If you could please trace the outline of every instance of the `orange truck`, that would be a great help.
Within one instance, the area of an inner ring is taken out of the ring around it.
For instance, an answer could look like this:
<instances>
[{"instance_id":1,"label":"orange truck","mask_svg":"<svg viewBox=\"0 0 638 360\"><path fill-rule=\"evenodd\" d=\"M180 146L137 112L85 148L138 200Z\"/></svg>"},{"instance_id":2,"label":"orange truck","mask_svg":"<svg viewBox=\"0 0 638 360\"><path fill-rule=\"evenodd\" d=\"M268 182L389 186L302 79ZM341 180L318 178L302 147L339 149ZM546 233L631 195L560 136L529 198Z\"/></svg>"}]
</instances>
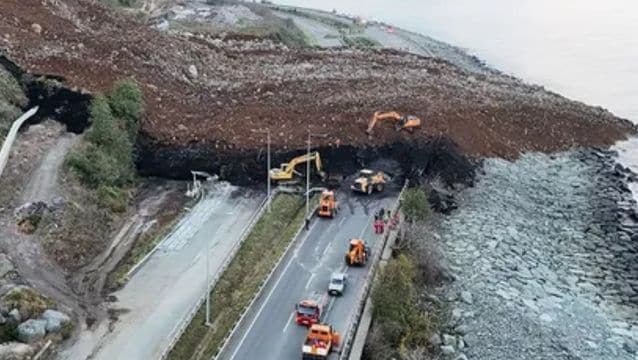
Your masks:
<instances>
[{"instance_id":1,"label":"orange truck","mask_svg":"<svg viewBox=\"0 0 638 360\"><path fill-rule=\"evenodd\" d=\"M332 326L324 324L315 324L310 327L302 348L302 360L323 360L327 359L331 351L336 351L340 344L340 334L333 329Z\"/></svg>"},{"instance_id":2,"label":"orange truck","mask_svg":"<svg viewBox=\"0 0 638 360\"><path fill-rule=\"evenodd\" d=\"M317 292L314 292L307 298L300 301L296 305L295 309L296 323L299 325L310 326L319 323L324 312L325 307L328 303L328 295Z\"/></svg>"},{"instance_id":3,"label":"orange truck","mask_svg":"<svg viewBox=\"0 0 638 360\"><path fill-rule=\"evenodd\" d=\"M338 210L338 204L335 197L334 191L324 190L321 196L319 205L318 214L321 217L326 217L333 218Z\"/></svg>"}]
</instances>

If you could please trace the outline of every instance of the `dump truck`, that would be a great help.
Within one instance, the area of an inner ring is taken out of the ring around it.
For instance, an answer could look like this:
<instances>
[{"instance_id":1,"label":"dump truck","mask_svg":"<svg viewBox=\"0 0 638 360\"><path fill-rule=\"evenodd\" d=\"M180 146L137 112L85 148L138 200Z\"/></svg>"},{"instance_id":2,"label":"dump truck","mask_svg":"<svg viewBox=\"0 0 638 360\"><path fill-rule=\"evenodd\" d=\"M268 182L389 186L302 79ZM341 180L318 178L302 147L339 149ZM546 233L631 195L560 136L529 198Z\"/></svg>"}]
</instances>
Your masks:
<instances>
[{"instance_id":1,"label":"dump truck","mask_svg":"<svg viewBox=\"0 0 638 360\"><path fill-rule=\"evenodd\" d=\"M323 315L325 308L328 303L328 295L317 292L313 292L310 296L300 301L295 305L296 323L300 325L308 326L319 323Z\"/></svg>"},{"instance_id":2,"label":"dump truck","mask_svg":"<svg viewBox=\"0 0 638 360\"><path fill-rule=\"evenodd\" d=\"M366 246L364 241L360 239L351 239L349 244L349 248L345 256L345 261L348 266L365 266L370 252L369 248Z\"/></svg>"},{"instance_id":3,"label":"dump truck","mask_svg":"<svg viewBox=\"0 0 638 360\"><path fill-rule=\"evenodd\" d=\"M384 189L386 181L386 175L381 171L375 171L368 169L361 169L358 174L351 186L351 190L362 193L370 195L373 191L382 192Z\"/></svg>"},{"instance_id":4,"label":"dump truck","mask_svg":"<svg viewBox=\"0 0 638 360\"><path fill-rule=\"evenodd\" d=\"M333 218L338 211L338 203L335 197L334 191L324 190L321 195L318 211L318 215L321 217L326 217Z\"/></svg>"},{"instance_id":5,"label":"dump truck","mask_svg":"<svg viewBox=\"0 0 638 360\"><path fill-rule=\"evenodd\" d=\"M310 327L302 348L302 360L323 360L327 359L331 351L335 351L340 346L341 338L340 334L333 329L332 326L325 324L315 324Z\"/></svg>"},{"instance_id":6,"label":"dump truck","mask_svg":"<svg viewBox=\"0 0 638 360\"><path fill-rule=\"evenodd\" d=\"M403 130L407 130L411 133L417 128L421 126L421 121L418 117L411 115L405 116L395 111L376 111L373 115L368 124L366 131L367 135L371 135L376 124L380 121L389 121L393 122L397 131Z\"/></svg>"},{"instance_id":7,"label":"dump truck","mask_svg":"<svg viewBox=\"0 0 638 360\"><path fill-rule=\"evenodd\" d=\"M319 152L311 152L311 153L302 155L294 158L286 163L282 163L279 168L270 169L270 179L275 182L292 181L295 177L301 175L301 172L296 168L300 165L309 162L314 162L314 167L321 178L324 179L326 175L323 170L321 159ZM305 172L305 166L303 170Z\"/></svg>"}]
</instances>

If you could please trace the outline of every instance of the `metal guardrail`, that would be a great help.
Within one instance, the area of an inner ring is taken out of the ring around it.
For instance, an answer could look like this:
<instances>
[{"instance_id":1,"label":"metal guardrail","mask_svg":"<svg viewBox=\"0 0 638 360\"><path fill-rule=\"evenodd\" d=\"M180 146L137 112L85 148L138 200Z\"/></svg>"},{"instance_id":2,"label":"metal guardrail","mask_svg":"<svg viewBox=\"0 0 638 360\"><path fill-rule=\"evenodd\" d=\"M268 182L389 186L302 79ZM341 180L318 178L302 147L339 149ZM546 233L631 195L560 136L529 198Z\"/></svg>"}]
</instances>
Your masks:
<instances>
[{"instance_id":1,"label":"metal guardrail","mask_svg":"<svg viewBox=\"0 0 638 360\"><path fill-rule=\"evenodd\" d=\"M388 231L383 238L383 241L377 245L378 249L375 249L373 262L370 270L365 280L365 284L362 289L358 297L356 310L351 314L347 324L351 324L349 328L344 334L339 356L339 360L344 360L348 358L356 332L358 328L365 304L371 290L375 276L379 266L380 260L390 236L390 231ZM404 193L409 183L407 179L392 209L390 218L394 217L398 212Z\"/></svg>"},{"instance_id":2,"label":"metal guardrail","mask_svg":"<svg viewBox=\"0 0 638 360\"><path fill-rule=\"evenodd\" d=\"M297 231L277 262L272 268L269 274L261 284L251 301L235 324L233 326L231 331L223 340L222 344L216 353L212 356L211 360L216 360L225 351L230 340L235 334L246 318L247 314L251 311L257 300L261 297L269 282L272 280L273 276L279 269L284 260L289 256L291 252L295 247L299 236L303 231L306 225L304 221ZM317 211L319 205L315 205L310 213L313 214Z\"/></svg>"},{"instance_id":3,"label":"metal guardrail","mask_svg":"<svg viewBox=\"0 0 638 360\"><path fill-rule=\"evenodd\" d=\"M245 228L239 240L232 249L229 256L227 256L225 261L219 269L209 285L208 290L212 290L230 264L255 225L266 210L269 198L267 197L259 204L259 210L254 214L249 223ZM199 309L205 301L206 297L206 292L204 292L197 302L188 313L173 330L169 336L166 348L162 352L160 359L165 360L168 355L193 319ZM275 189L270 196L270 201L279 192ZM208 247L206 250L209 251Z\"/></svg>"}]
</instances>

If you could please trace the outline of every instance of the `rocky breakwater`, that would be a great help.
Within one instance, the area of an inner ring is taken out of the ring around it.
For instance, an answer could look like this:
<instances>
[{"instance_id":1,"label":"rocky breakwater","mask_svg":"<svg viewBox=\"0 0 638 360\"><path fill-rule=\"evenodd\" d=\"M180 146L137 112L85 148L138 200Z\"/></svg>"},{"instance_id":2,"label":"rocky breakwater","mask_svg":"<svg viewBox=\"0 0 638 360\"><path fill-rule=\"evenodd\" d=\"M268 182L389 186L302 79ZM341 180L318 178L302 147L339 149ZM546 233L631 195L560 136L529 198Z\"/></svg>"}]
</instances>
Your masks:
<instances>
[{"instance_id":1,"label":"rocky breakwater","mask_svg":"<svg viewBox=\"0 0 638 360\"><path fill-rule=\"evenodd\" d=\"M458 197L459 209L448 217L439 219L433 229L433 237L443 252L445 266L455 280L443 287L443 296L449 304L449 317L444 328L442 352L452 357L480 359L633 359L636 355L638 335L638 245L636 205L625 182L635 180L635 175L615 163L613 153L590 150L550 155L528 154L513 162L492 159L487 160L475 188L466 189Z\"/></svg>"}]
</instances>

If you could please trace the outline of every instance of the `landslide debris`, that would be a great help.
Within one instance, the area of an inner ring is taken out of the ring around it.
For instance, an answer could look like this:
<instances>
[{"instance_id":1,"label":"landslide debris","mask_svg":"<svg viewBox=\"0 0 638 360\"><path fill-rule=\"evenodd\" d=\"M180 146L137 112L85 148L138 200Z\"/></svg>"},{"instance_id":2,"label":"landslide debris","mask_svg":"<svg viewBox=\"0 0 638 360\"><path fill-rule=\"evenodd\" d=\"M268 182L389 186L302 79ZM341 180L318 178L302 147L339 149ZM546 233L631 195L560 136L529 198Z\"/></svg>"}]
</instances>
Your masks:
<instances>
[{"instance_id":1,"label":"landslide debris","mask_svg":"<svg viewBox=\"0 0 638 360\"><path fill-rule=\"evenodd\" d=\"M0 45L9 58L29 72L61 76L66 85L92 91L105 91L118 79L133 76L143 89L148 110L142 126L142 135L146 146L169 151L197 149L178 153L164 164L167 169L177 162L196 164L205 153L233 154L255 151L263 147L263 136L250 130L268 128L272 131L275 150L283 151L304 148L307 128L329 135L315 141L317 146L379 146L411 138L426 140L436 136L447 136L468 155L513 158L526 151L556 151L582 145L607 146L633 130L629 122L617 118L607 111L570 100L501 73L470 74L444 61L395 51L292 49L269 41L221 39L202 34L171 35L161 33L127 16L96 3L79 0L4 0L0 4ZM391 126L380 125L371 139L363 132L370 113L380 109L393 109L420 116L424 121L424 127L412 135L395 132Z\"/></svg>"}]
</instances>

